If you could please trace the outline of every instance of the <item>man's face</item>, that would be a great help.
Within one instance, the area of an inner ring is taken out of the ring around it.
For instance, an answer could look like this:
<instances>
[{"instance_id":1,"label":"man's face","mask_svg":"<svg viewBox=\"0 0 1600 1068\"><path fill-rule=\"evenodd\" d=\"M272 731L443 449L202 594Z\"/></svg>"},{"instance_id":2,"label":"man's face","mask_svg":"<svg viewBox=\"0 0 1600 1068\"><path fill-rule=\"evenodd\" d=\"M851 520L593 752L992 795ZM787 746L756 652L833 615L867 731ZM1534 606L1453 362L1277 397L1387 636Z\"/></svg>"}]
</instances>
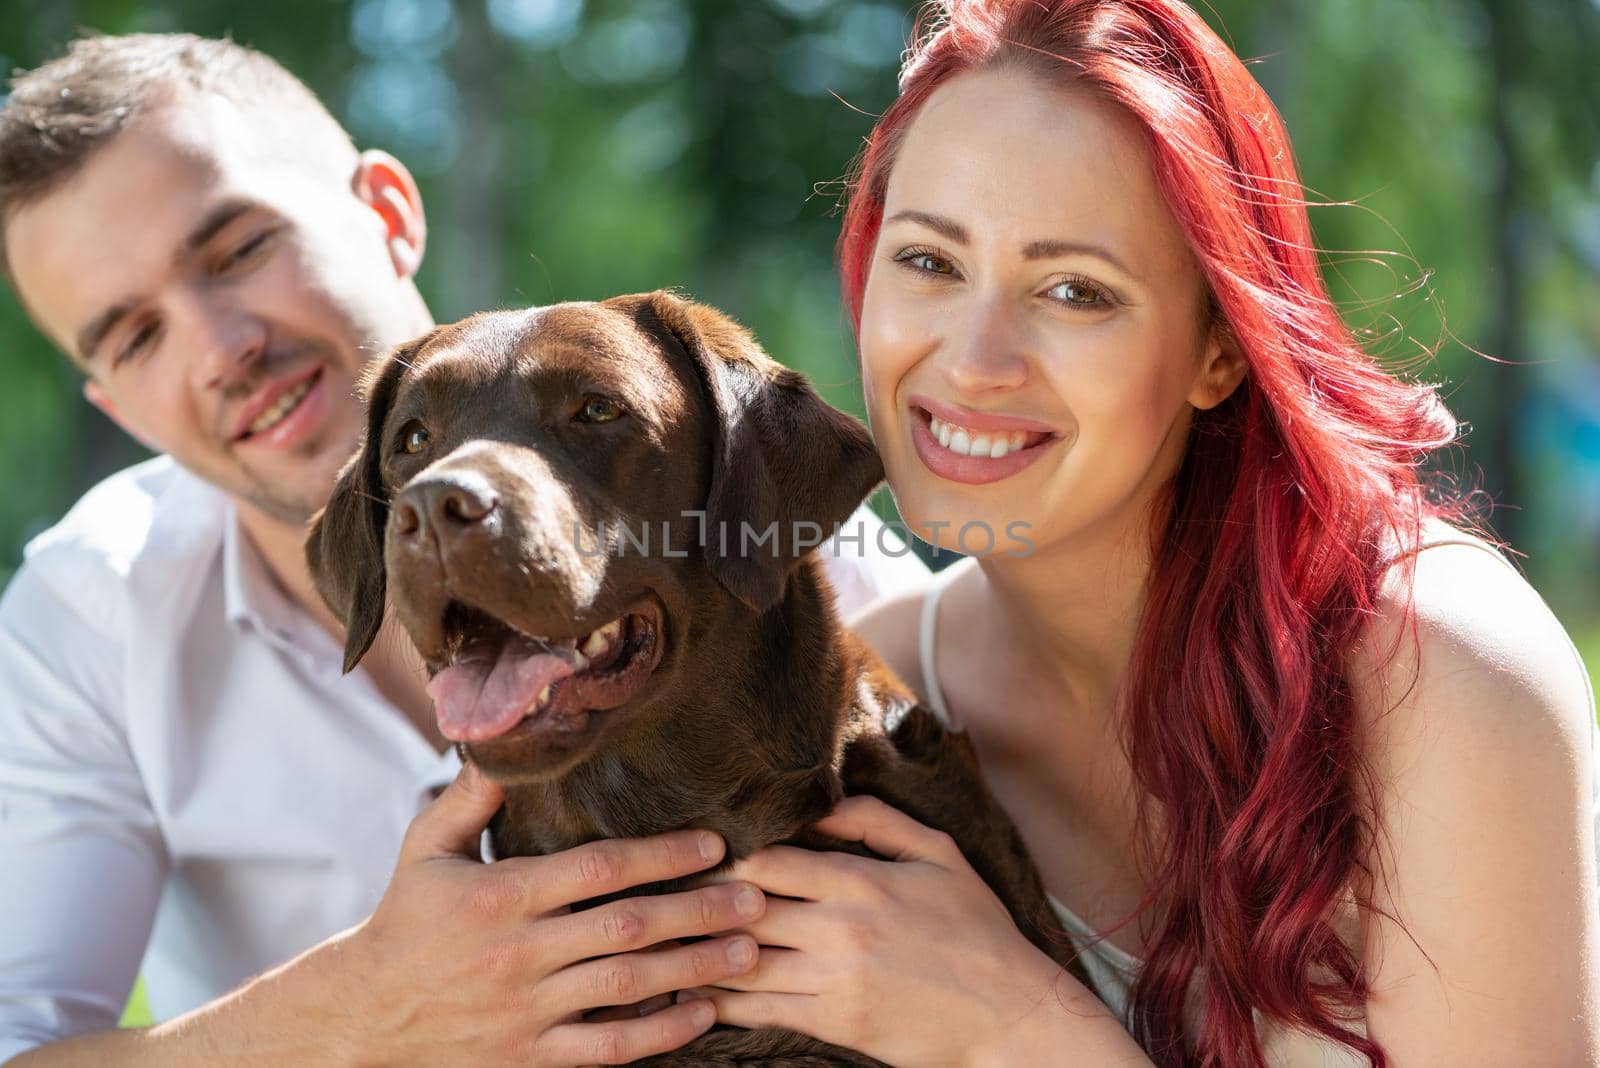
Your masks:
<instances>
[{"instance_id":1,"label":"man's face","mask_svg":"<svg viewBox=\"0 0 1600 1068\"><path fill-rule=\"evenodd\" d=\"M264 136L258 118L217 96L188 95L145 115L94 154L65 185L13 215L6 234L17 290L44 332L87 371L87 396L132 434L236 498L283 522L301 523L324 502L362 427L354 381L370 357L429 328L410 278L421 237L397 232L392 188L377 196L356 174L356 156L346 165L302 158L280 140Z\"/></svg>"}]
</instances>

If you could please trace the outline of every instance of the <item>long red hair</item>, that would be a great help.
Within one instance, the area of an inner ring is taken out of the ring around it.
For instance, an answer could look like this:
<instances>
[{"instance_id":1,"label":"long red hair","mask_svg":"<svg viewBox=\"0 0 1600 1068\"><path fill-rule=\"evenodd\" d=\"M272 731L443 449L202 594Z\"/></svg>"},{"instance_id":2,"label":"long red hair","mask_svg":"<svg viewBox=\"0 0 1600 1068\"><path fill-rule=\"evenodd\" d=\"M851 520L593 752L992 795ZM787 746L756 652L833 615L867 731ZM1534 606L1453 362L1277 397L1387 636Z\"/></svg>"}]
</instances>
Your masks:
<instances>
[{"instance_id":1,"label":"long red hair","mask_svg":"<svg viewBox=\"0 0 1600 1068\"><path fill-rule=\"evenodd\" d=\"M1189 7L1175 0L957 0L929 9L902 71L899 97L880 119L850 173L839 260L846 303L857 328L895 150L922 105L937 88L961 72L1001 63L1020 64L1055 83L1089 90L1133 115L1148 137L1159 185L1203 270L1217 326L1232 333L1249 365L1243 384L1216 409L1197 412L1186 455L1153 534L1154 570L1124 693L1122 735L1141 794L1141 826L1155 930L1132 994L1129 1023L1158 1064L1263 1065L1252 1013L1344 1043L1381 1066L1386 1058L1357 1023L1368 992L1359 959L1330 920L1375 832L1342 660L1377 607L1378 583L1397 543L1412 543L1426 517L1467 520L1464 499L1425 482L1421 461L1456 438L1457 425L1431 386L1399 380L1363 352L1326 291L1288 138L1275 108L1238 58ZM1204 1017L1190 1026L1183 1009L1196 996Z\"/></svg>"}]
</instances>

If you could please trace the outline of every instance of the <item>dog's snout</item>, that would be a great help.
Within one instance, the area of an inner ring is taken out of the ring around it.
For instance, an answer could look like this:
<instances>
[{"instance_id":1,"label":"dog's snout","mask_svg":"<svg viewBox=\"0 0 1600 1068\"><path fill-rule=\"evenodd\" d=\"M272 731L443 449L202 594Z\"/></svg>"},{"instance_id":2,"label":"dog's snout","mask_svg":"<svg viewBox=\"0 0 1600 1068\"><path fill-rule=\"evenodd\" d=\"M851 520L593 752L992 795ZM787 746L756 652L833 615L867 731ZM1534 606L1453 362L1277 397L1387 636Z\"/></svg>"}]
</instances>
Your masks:
<instances>
[{"instance_id":1,"label":"dog's snout","mask_svg":"<svg viewBox=\"0 0 1600 1068\"><path fill-rule=\"evenodd\" d=\"M395 530L400 536L410 538L418 536L428 527L438 536L446 538L486 524L494 515L499 505L499 496L485 478L473 472L454 472L428 478L408 486L395 501Z\"/></svg>"}]
</instances>

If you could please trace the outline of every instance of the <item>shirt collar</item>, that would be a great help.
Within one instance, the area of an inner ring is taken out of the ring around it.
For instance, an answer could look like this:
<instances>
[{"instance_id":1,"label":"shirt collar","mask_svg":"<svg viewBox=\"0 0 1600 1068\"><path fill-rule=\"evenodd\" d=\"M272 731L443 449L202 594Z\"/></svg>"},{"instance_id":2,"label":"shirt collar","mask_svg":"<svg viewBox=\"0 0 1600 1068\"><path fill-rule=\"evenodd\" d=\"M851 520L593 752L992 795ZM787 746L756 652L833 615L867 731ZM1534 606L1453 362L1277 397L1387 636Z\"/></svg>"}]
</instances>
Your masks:
<instances>
[{"instance_id":1,"label":"shirt collar","mask_svg":"<svg viewBox=\"0 0 1600 1068\"><path fill-rule=\"evenodd\" d=\"M226 617L233 625L247 625L278 640L304 646L307 627L321 630L285 593L270 572L265 562L243 528L237 508L229 501L223 529L223 567L224 605Z\"/></svg>"}]
</instances>

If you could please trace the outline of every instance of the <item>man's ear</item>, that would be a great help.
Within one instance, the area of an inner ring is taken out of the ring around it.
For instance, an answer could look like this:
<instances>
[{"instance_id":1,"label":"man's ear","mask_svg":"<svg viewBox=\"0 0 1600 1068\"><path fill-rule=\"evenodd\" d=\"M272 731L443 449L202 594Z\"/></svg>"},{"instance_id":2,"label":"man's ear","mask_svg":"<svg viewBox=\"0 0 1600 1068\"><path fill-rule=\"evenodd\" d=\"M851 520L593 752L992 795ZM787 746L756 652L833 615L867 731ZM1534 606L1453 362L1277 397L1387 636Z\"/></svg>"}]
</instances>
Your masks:
<instances>
[{"instance_id":1,"label":"man's ear","mask_svg":"<svg viewBox=\"0 0 1600 1068\"><path fill-rule=\"evenodd\" d=\"M1201 410L1210 410L1230 397L1246 375L1248 367L1241 349L1229 326L1218 315L1209 330L1201 363L1188 398L1190 404Z\"/></svg>"},{"instance_id":2,"label":"man's ear","mask_svg":"<svg viewBox=\"0 0 1600 1068\"><path fill-rule=\"evenodd\" d=\"M100 411L118 427L150 451L162 451L124 416L116 404L93 378L85 378L82 389L85 399Z\"/></svg>"},{"instance_id":3,"label":"man's ear","mask_svg":"<svg viewBox=\"0 0 1600 1068\"><path fill-rule=\"evenodd\" d=\"M389 509L381 478L381 448L384 423L399 382L426 338L399 348L387 356L365 390L368 409L366 439L341 472L328 504L312 518L305 548L307 562L317 591L347 629L343 671L351 671L370 647L382 623L386 606L385 535Z\"/></svg>"},{"instance_id":4,"label":"man's ear","mask_svg":"<svg viewBox=\"0 0 1600 1068\"><path fill-rule=\"evenodd\" d=\"M636 322L670 351L679 347L689 357L707 401L712 462L706 502L706 557L713 573L730 592L759 612L779 602L797 560L833 531L883 478L882 461L862 423L825 403L801 375L769 358L749 333L722 313L664 291L612 301L632 310ZM757 543L771 532L775 539Z\"/></svg>"},{"instance_id":5,"label":"man's ear","mask_svg":"<svg viewBox=\"0 0 1600 1068\"><path fill-rule=\"evenodd\" d=\"M367 150L360 155L352 180L352 191L381 217L384 223L386 244L397 275L402 278L413 278L421 264L426 244L426 222L420 193L409 170L395 157L379 150Z\"/></svg>"}]
</instances>

